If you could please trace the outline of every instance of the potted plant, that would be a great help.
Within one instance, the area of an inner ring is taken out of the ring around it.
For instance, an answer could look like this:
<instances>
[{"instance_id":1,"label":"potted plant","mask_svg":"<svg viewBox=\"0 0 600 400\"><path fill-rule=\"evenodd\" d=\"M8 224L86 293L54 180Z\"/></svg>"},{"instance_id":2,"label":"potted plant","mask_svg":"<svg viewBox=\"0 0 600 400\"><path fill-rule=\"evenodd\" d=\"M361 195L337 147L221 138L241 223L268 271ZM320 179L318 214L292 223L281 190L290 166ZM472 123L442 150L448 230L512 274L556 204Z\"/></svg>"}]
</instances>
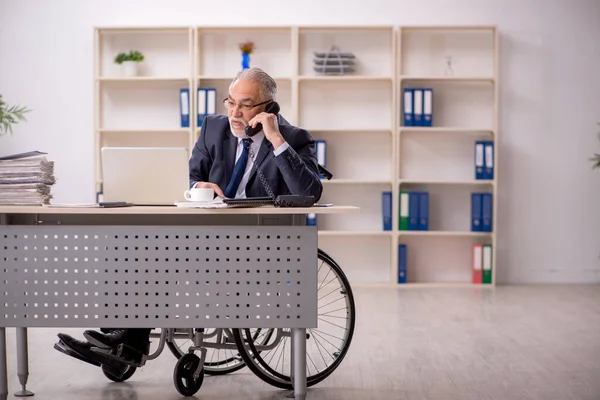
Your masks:
<instances>
[{"instance_id":1,"label":"potted plant","mask_svg":"<svg viewBox=\"0 0 600 400\"><path fill-rule=\"evenodd\" d=\"M593 169L600 168L600 154L595 152L594 157L593 156L590 160L594 162ZM598 134L598 138L600 141L600 131ZM598 124L600 125L600 121Z\"/></svg>"},{"instance_id":2,"label":"potted plant","mask_svg":"<svg viewBox=\"0 0 600 400\"><path fill-rule=\"evenodd\" d=\"M0 137L8 133L12 134L12 124L16 124L20 121L26 121L24 113L31 111L24 106L18 106L16 105L10 106L2 99L2 95L0 95Z\"/></svg>"},{"instance_id":3,"label":"potted plant","mask_svg":"<svg viewBox=\"0 0 600 400\"><path fill-rule=\"evenodd\" d=\"M128 53L122 52L116 55L114 61L115 63L123 66L124 74L129 77L137 76L139 71L138 70L139 63L144 62L144 55L140 52L136 50L130 50Z\"/></svg>"}]
</instances>

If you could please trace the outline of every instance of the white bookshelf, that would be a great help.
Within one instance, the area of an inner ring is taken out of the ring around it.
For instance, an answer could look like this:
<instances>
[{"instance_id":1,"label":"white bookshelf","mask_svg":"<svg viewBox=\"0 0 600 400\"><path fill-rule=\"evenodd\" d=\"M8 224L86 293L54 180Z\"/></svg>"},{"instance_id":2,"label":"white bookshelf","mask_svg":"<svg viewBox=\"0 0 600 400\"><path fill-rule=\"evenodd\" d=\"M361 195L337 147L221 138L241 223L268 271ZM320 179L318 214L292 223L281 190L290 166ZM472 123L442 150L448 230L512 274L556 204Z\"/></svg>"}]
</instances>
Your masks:
<instances>
[{"instance_id":1,"label":"white bookshelf","mask_svg":"<svg viewBox=\"0 0 600 400\"><path fill-rule=\"evenodd\" d=\"M324 180L322 203L349 204L361 207L361 214L345 216L319 215L319 245L342 266L352 283L395 285L397 277L397 251L399 242L409 245L409 283L401 286L470 286L472 243L493 243L494 283L496 272L496 233L470 232L470 193L475 190L492 192L494 196L494 228L496 224L497 167L494 181L477 181L474 176L473 147L475 139L497 139L498 77L497 30L492 26L413 26L198 26L193 27L119 27L97 28L95 35L95 94L96 180L99 189L102 180L98 150L104 146L167 146L192 148L199 134L196 97L198 87L216 88L217 113L226 113L221 101L226 97L231 80L241 68L240 43L250 41L256 46L249 63L264 69L276 79L281 113L289 122L308 130L315 139L327 141L326 167L335 175L331 181ZM404 87L422 85L434 89L434 127L403 127L401 94ZM399 191L412 188L430 191L430 231L399 231ZM313 70L314 51L328 51L335 45L342 52L353 52L356 72L340 76L322 75ZM140 50L146 57L139 77L126 78L112 60L119 51ZM190 128L180 127L179 91L182 87L190 90ZM383 231L381 195L383 191L392 191L392 231ZM444 56L453 56L453 74L445 72Z\"/></svg>"},{"instance_id":2,"label":"white bookshelf","mask_svg":"<svg viewBox=\"0 0 600 400\"><path fill-rule=\"evenodd\" d=\"M94 112L96 192L102 192L102 175L100 151L101 147L184 147L190 150L194 140L193 125L182 129L180 119L180 89L188 88L192 94L193 74L193 27L101 27L95 28L94 59ZM138 76L130 77L125 75L120 65L114 64L114 58L118 53L137 50L142 52L145 58L139 67Z\"/></svg>"},{"instance_id":3,"label":"white bookshelf","mask_svg":"<svg viewBox=\"0 0 600 400\"><path fill-rule=\"evenodd\" d=\"M498 154L497 138L498 102L498 32L495 26L455 26L405 27L398 28L398 98L401 100L404 87L433 88L433 127L404 126L401 106L398 118L396 172L398 190L420 190L429 192L429 231L399 231L398 198L394 204L397 213L394 221L398 244L403 243L407 245L408 270L407 277L409 284L431 283L472 286L472 245L479 244L492 244L492 284L483 287L496 286L496 249ZM493 193L493 232L471 232L471 192ZM494 180L476 180L474 166L474 144L476 140L494 140ZM452 69L448 69L447 58L452 57Z\"/></svg>"}]
</instances>

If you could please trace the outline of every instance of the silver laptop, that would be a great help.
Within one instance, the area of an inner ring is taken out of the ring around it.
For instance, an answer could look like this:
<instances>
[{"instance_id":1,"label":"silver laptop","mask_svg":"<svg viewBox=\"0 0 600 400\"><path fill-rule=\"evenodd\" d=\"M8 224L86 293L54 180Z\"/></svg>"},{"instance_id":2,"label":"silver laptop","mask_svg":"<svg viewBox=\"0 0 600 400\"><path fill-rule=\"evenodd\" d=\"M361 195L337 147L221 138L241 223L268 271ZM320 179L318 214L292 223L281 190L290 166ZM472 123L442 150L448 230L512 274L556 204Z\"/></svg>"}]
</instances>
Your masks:
<instances>
[{"instance_id":1,"label":"silver laptop","mask_svg":"<svg viewBox=\"0 0 600 400\"><path fill-rule=\"evenodd\" d=\"M188 150L184 148L154 147L102 147L101 152L101 160L103 180L103 198L104 202L124 201L139 205L173 205L177 201L184 201L184 191L188 189L189 181L189 157Z\"/></svg>"}]
</instances>

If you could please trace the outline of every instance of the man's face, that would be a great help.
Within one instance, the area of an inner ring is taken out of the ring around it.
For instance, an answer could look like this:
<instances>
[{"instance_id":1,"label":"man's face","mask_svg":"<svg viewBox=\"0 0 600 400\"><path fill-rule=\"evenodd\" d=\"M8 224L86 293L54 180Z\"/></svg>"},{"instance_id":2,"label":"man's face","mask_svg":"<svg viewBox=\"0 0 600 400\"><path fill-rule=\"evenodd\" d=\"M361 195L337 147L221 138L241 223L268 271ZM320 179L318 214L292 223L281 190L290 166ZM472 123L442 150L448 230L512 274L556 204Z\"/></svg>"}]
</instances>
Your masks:
<instances>
[{"instance_id":1,"label":"man's face","mask_svg":"<svg viewBox=\"0 0 600 400\"><path fill-rule=\"evenodd\" d=\"M240 79L238 79L231 85L228 100L236 104L233 108L228 108L228 117L232 133L238 137L246 137L244 130L250 120L265 109L263 105L249 109L247 109L243 106L252 106L269 99L261 99L259 93L260 93L258 83Z\"/></svg>"}]
</instances>

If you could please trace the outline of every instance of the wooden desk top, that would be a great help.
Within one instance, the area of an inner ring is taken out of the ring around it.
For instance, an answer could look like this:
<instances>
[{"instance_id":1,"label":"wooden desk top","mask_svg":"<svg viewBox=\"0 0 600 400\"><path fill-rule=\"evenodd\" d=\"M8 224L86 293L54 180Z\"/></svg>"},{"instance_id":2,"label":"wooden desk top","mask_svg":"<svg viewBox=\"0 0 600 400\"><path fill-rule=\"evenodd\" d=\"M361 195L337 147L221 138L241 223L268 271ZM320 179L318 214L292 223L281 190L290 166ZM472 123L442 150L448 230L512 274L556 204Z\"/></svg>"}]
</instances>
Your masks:
<instances>
[{"instance_id":1,"label":"wooden desk top","mask_svg":"<svg viewBox=\"0 0 600 400\"><path fill-rule=\"evenodd\" d=\"M169 206L139 206L110 208L94 207L59 207L37 206L0 206L0 214L93 214L120 214L124 215L139 214L185 214L191 215L198 214L305 214L313 213L318 214L357 214L361 212L360 207L350 206L313 207L307 208L288 208L268 206L252 207L243 208L239 207L206 209Z\"/></svg>"}]
</instances>

